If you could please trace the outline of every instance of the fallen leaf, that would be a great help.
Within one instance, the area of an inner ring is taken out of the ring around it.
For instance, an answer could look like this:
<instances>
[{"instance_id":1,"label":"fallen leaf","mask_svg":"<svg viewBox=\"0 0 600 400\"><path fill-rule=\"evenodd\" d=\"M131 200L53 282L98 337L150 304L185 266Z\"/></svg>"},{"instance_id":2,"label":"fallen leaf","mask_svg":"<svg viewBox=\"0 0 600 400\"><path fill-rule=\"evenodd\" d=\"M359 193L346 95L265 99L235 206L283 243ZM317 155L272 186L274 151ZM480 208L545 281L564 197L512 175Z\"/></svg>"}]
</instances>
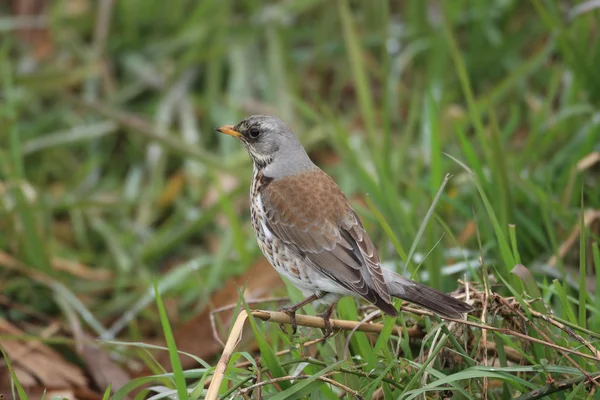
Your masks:
<instances>
[{"instance_id":1,"label":"fallen leaf","mask_svg":"<svg viewBox=\"0 0 600 400\"><path fill-rule=\"evenodd\" d=\"M600 152L592 152L587 155L580 160L577 164L577 171L580 172L590 168L596 164L600 163Z\"/></svg>"},{"instance_id":2,"label":"fallen leaf","mask_svg":"<svg viewBox=\"0 0 600 400\"><path fill-rule=\"evenodd\" d=\"M85 344L80 354L86 364L87 370L92 379L97 387L101 389L107 388L110 383L113 393L127 383L131 378L128 373L112 360L109 355L102 347L94 345ZM89 335L86 339L86 343L91 343L93 340Z\"/></svg>"},{"instance_id":3,"label":"fallen leaf","mask_svg":"<svg viewBox=\"0 0 600 400\"><path fill-rule=\"evenodd\" d=\"M34 386L42 386L49 389L69 389L87 386L87 380L80 368L66 361L60 354L41 342L29 340L23 341L12 338L26 333L0 317L0 335L5 334L11 335L11 339L2 339L2 344L15 370L18 379L25 388L30 388ZM6 370L4 376L0 377L0 388L5 388Z\"/></svg>"}]
</instances>

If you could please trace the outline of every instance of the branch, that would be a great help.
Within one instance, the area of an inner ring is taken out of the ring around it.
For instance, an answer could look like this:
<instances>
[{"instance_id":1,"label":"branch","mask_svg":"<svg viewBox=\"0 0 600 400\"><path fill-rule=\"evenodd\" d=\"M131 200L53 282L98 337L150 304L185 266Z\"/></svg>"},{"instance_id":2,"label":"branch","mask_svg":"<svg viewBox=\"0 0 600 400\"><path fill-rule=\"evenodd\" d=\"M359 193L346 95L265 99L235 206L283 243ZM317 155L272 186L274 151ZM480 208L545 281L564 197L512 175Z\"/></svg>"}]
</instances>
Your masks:
<instances>
[{"instance_id":1,"label":"branch","mask_svg":"<svg viewBox=\"0 0 600 400\"><path fill-rule=\"evenodd\" d=\"M246 310L242 310L235 321L220 358L216 367L206 395L206 400L216 400L218 397L218 392L222 382L228 365L236 346L240 341L244 325L248 317ZM382 333L384 326L383 324L364 324L357 321L330 319L332 329L363 331L361 332ZM267 322L271 322L283 324L291 324L291 320L288 314L281 312L256 310L251 312L252 316ZM302 315L296 315L296 322L298 326L304 326L316 328L325 328L324 318ZM409 337L422 337L422 333L420 328L416 327L405 330ZM398 336L402 336L405 332L402 328L395 326L392 333Z\"/></svg>"},{"instance_id":2,"label":"branch","mask_svg":"<svg viewBox=\"0 0 600 400\"><path fill-rule=\"evenodd\" d=\"M332 329L351 330L374 333L382 333L384 324L365 324L357 321L330 319ZM291 324L291 320L288 314L280 312L256 310L251 312L253 316L266 322L272 322L282 324ZM296 321L298 326L304 326L323 329L326 327L323 318L319 317L303 315L296 315ZM421 328L410 328L406 330L410 337L420 337ZM398 336L402 336L404 332L401 327L395 326L391 334Z\"/></svg>"}]
</instances>

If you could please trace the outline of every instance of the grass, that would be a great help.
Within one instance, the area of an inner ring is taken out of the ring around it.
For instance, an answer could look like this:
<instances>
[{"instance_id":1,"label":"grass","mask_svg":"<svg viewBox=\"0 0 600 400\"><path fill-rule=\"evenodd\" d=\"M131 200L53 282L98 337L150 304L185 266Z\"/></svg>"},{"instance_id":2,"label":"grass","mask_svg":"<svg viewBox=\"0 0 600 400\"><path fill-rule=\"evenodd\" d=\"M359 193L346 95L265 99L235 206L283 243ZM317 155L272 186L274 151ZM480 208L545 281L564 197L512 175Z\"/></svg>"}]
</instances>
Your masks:
<instances>
[{"instance_id":1,"label":"grass","mask_svg":"<svg viewBox=\"0 0 600 400\"><path fill-rule=\"evenodd\" d=\"M469 321L516 332L586 354L598 348L600 321L600 262L598 218L585 221L586 212L600 209L599 165L581 163L600 147L598 64L600 60L597 10L566 18L569 12L551 1L364 2L309 0L280 2L193 0L129 0L113 2L51 2L43 27L50 33L25 44L20 20L1 5L0 85L0 252L1 319L28 329L29 338L41 335L32 310L62 324L74 315L85 330L128 358L142 359L155 374L114 389L115 397L130 395L143 383L169 388L156 398L170 394L203 399L218 359L203 360L202 369L177 369L176 345L169 333L210 303L210 295L229 279L249 269L261 256L249 226L247 204L251 164L240 144L212 130L255 113L277 114L291 124L314 158L346 191L388 266L445 291L455 290L457 279L467 279L479 302ZM557 381L573 382L557 398L597 398L599 390L584 380L597 369L598 362L539 344L530 344L505 332L465 327L406 312L397 319L383 318L386 329L375 341L363 332L342 332L310 352L301 345L321 334L305 327L297 338L282 334L274 324L250 321L259 350L234 349L219 394L288 398L334 398L347 389L348 396L403 398L453 394L456 398L514 398ZM122 342L150 342L162 336L165 330L174 373L163 371L143 349ZM399 340L390 334L394 323L400 326L422 325L425 337ZM338 317L358 321L366 315L352 299L344 299L338 307ZM452 175L429 218L427 213L447 173ZM75 344L69 327L49 340ZM68 271L57 267L59 258L76 261L80 267ZM299 377L251 389L252 384L291 376ZM496 356L478 346L493 343ZM488 293L488 288L509 300L505 303ZM107 387L93 388L108 399ZM16 383L17 397L27 396ZM102 280L89 271L107 273Z\"/></svg>"}]
</instances>

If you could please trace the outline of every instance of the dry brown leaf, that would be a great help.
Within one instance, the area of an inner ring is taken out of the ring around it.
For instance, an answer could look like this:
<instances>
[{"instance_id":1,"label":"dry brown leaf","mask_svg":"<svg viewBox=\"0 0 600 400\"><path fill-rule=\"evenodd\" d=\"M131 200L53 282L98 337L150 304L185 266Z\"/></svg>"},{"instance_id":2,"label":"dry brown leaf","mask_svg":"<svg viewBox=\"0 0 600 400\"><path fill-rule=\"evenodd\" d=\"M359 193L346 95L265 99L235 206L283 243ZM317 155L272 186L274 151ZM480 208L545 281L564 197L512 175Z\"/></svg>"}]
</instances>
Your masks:
<instances>
[{"instance_id":1,"label":"dry brown leaf","mask_svg":"<svg viewBox=\"0 0 600 400\"><path fill-rule=\"evenodd\" d=\"M18 378L25 388L25 382L33 387L32 383L48 388L69 389L76 387L83 387L87 385L87 380L80 368L68 362L57 352L40 342L32 341L24 342L11 338L9 339L2 339L2 344L17 374ZM0 318L0 335L7 334L14 336L24 335L23 331L5 320Z\"/></svg>"},{"instance_id":2,"label":"dry brown leaf","mask_svg":"<svg viewBox=\"0 0 600 400\"><path fill-rule=\"evenodd\" d=\"M102 347L93 345L85 344L80 354L86 364L88 372L95 384L99 388L106 388L110 383L113 393L127 383L131 379L128 373L115 363L105 351ZM92 338L87 336L85 341L91 344Z\"/></svg>"},{"instance_id":3,"label":"dry brown leaf","mask_svg":"<svg viewBox=\"0 0 600 400\"><path fill-rule=\"evenodd\" d=\"M592 152L587 155L583 158L577 163L577 171L580 172L590 168L596 164L600 163L600 152Z\"/></svg>"}]
</instances>

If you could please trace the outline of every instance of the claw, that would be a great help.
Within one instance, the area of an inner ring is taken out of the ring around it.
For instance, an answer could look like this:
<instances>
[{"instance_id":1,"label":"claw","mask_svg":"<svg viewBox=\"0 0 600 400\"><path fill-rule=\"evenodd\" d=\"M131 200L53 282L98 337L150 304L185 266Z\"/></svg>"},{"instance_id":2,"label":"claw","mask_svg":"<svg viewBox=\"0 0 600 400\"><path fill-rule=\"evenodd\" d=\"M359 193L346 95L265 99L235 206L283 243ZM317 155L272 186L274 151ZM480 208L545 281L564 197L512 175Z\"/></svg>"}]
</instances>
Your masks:
<instances>
[{"instance_id":1,"label":"claw","mask_svg":"<svg viewBox=\"0 0 600 400\"><path fill-rule=\"evenodd\" d=\"M293 334L296 334L297 330L297 324L295 314L295 312L289 312L288 315L290 316L292 329Z\"/></svg>"},{"instance_id":2,"label":"claw","mask_svg":"<svg viewBox=\"0 0 600 400\"><path fill-rule=\"evenodd\" d=\"M295 335L297 331L297 324L295 314L296 314L296 310L291 307L282 307L277 311L285 313L290 317L292 329L292 333ZM280 328L285 332L287 332L287 331L284 324L280 324Z\"/></svg>"},{"instance_id":3,"label":"claw","mask_svg":"<svg viewBox=\"0 0 600 400\"><path fill-rule=\"evenodd\" d=\"M325 328L322 328L323 338L327 338L333 334L333 329L330 320L329 316L322 315L326 313L323 313L318 316L322 317L325 324Z\"/></svg>"},{"instance_id":4,"label":"claw","mask_svg":"<svg viewBox=\"0 0 600 400\"><path fill-rule=\"evenodd\" d=\"M296 319L295 315L296 311L305 305L319 299L323 295L312 294L314 295L309 296L300 302L294 305L287 307L282 307L277 311L286 313L290 317L292 329L293 329L293 334L296 334L297 330L297 326ZM282 323L279 327L285 332L287 332Z\"/></svg>"},{"instance_id":5,"label":"claw","mask_svg":"<svg viewBox=\"0 0 600 400\"><path fill-rule=\"evenodd\" d=\"M334 302L322 313L317 316L322 317L325 325L325 328L322 329L324 339L325 338L327 338L332 335L333 332L333 328L331 324L330 317L337 303L338 302Z\"/></svg>"}]
</instances>

